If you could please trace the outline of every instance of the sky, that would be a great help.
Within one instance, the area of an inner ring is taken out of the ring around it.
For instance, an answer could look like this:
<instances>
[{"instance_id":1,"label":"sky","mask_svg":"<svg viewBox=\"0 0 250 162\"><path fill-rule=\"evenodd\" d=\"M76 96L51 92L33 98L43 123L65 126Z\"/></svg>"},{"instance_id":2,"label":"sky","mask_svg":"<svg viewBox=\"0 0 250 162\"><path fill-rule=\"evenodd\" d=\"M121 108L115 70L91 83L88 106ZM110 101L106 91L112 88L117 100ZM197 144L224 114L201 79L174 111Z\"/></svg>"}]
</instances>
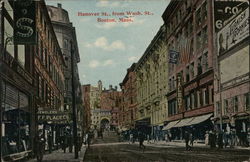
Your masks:
<instances>
[{"instance_id":1,"label":"sky","mask_svg":"<svg viewBox=\"0 0 250 162\"><path fill-rule=\"evenodd\" d=\"M97 85L98 80L102 80L104 87L108 88L109 85L118 86L123 80L127 72L127 70L133 63L138 61L160 28L163 24L162 15L166 8L170 0L46 0L46 4L49 5L57 6L57 3L61 3L63 9L67 10L69 14L70 20L76 28L76 33L78 42L78 46L81 60L78 64L79 73L81 84L86 84ZM116 22L97 22L98 18L105 19L115 19ZM131 22L119 22L120 18L125 18ZM140 15L128 15L128 12L140 13ZM88 13L88 15L82 16L77 15L79 12L84 13ZM102 13L106 13L107 15L103 17ZM94 16L95 13L99 14L98 16Z\"/></svg>"}]
</instances>

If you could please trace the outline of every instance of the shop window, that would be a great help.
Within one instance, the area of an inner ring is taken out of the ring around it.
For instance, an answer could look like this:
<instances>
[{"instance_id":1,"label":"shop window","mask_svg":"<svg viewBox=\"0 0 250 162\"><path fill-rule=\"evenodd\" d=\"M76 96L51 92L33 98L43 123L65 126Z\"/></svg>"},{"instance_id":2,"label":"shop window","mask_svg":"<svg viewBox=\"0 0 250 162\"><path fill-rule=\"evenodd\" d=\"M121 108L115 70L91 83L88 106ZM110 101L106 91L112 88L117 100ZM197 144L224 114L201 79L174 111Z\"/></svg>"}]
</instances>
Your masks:
<instances>
[{"instance_id":1,"label":"shop window","mask_svg":"<svg viewBox=\"0 0 250 162\"><path fill-rule=\"evenodd\" d=\"M224 114L227 114L228 112L228 108L229 104L227 99L224 99Z\"/></svg>"},{"instance_id":2,"label":"shop window","mask_svg":"<svg viewBox=\"0 0 250 162\"><path fill-rule=\"evenodd\" d=\"M1 125L2 123L2 143L1 150L4 158L9 155L29 150L31 149L30 132L30 119L29 104L29 100L28 96L18 90L18 89L7 84L3 84L4 93L0 92L3 94L2 111L3 110L2 116L2 120Z\"/></svg>"},{"instance_id":3,"label":"shop window","mask_svg":"<svg viewBox=\"0 0 250 162\"><path fill-rule=\"evenodd\" d=\"M245 108L248 112L250 109L250 93L246 93L244 96L245 100Z\"/></svg>"},{"instance_id":4,"label":"shop window","mask_svg":"<svg viewBox=\"0 0 250 162\"><path fill-rule=\"evenodd\" d=\"M238 101L238 97L236 95L233 99L234 112L238 112L238 103L239 105Z\"/></svg>"}]
</instances>

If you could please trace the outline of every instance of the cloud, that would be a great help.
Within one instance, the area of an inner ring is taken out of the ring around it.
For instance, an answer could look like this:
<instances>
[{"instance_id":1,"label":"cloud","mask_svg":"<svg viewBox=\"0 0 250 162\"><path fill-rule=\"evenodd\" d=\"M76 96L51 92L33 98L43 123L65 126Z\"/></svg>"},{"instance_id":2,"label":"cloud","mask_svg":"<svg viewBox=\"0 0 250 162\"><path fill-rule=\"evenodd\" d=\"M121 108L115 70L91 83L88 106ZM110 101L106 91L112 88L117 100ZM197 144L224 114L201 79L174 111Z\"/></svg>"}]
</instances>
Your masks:
<instances>
[{"instance_id":1,"label":"cloud","mask_svg":"<svg viewBox=\"0 0 250 162\"><path fill-rule=\"evenodd\" d=\"M133 57L129 57L128 60L130 62L134 62L138 61L139 58L135 56L131 56Z\"/></svg>"},{"instance_id":2,"label":"cloud","mask_svg":"<svg viewBox=\"0 0 250 162\"><path fill-rule=\"evenodd\" d=\"M126 49L125 48L125 44L120 40L117 40L112 42L109 44L108 40L104 37L99 37L99 39L98 37L94 43L85 43L85 47L89 47L87 48L94 47L101 48L107 51L122 50Z\"/></svg>"},{"instance_id":3,"label":"cloud","mask_svg":"<svg viewBox=\"0 0 250 162\"><path fill-rule=\"evenodd\" d=\"M114 65L114 61L111 59L107 59L109 60L103 60L105 61L101 62L97 60L91 60L89 63L89 67L91 68L95 68L103 66L103 67L107 66ZM85 78L87 76L84 75L81 77Z\"/></svg>"},{"instance_id":4,"label":"cloud","mask_svg":"<svg viewBox=\"0 0 250 162\"><path fill-rule=\"evenodd\" d=\"M91 68L95 68L99 66L100 66L100 65L99 61L95 60L91 60L89 63L89 67Z\"/></svg>"},{"instance_id":5,"label":"cloud","mask_svg":"<svg viewBox=\"0 0 250 162\"><path fill-rule=\"evenodd\" d=\"M114 61L110 59L105 61L104 60L103 66L113 65L114 63Z\"/></svg>"},{"instance_id":6,"label":"cloud","mask_svg":"<svg viewBox=\"0 0 250 162\"><path fill-rule=\"evenodd\" d=\"M117 27L122 27L126 28L130 26L139 25L141 25L145 23L146 19L139 19L134 17L130 18L134 21L132 22L111 22L113 23L109 22L100 24L101 23L97 24L96 23L96 27L102 29L107 29L105 30L111 29Z\"/></svg>"},{"instance_id":7,"label":"cloud","mask_svg":"<svg viewBox=\"0 0 250 162\"><path fill-rule=\"evenodd\" d=\"M118 2L111 2L107 0L101 0L95 4L97 5L95 6L100 7L119 7L120 5L120 3Z\"/></svg>"}]
</instances>

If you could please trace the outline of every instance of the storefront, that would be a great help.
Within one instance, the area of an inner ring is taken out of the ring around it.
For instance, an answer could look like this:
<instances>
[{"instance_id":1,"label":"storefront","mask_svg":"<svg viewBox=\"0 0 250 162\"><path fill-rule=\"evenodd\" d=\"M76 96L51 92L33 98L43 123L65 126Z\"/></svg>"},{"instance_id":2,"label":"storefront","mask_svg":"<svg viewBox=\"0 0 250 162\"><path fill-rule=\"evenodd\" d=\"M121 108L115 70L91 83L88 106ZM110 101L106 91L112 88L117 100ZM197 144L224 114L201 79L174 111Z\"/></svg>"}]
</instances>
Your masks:
<instances>
[{"instance_id":1,"label":"storefront","mask_svg":"<svg viewBox=\"0 0 250 162\"><path fill-rule=\"evenodd\" d=\"M18 89L9 83L3 82L2 86L3 90L2 95L2 147L2 151L3 159L7 161L10 160L15 160L23 158L23 156L27 156L30 151L31 153L32 147L31 134L31 114L30 109L31 109L29 96Z\"/></svg>"}]
</instances>

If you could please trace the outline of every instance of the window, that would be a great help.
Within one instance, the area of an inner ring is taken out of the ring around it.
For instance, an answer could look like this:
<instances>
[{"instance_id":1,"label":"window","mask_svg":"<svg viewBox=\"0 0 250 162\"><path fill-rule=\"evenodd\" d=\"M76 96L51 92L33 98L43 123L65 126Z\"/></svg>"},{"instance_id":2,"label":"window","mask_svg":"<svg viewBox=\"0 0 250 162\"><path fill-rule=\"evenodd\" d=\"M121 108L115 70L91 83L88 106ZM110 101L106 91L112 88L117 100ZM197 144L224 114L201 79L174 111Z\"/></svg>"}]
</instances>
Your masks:
<instances>
[{"instance_id":1,"label":"window","mask_svg":"<svg viewBox=\"0 0 250 162\"><path fill-rule=\"evenodd\" d=\"M200 26L201 24L201 10L200 7L196 13L196 26Z\"/></svg>"},{"instance_id":2,"label":"window","mask_svg":"<svg viewBox=\"0 0 250 162\"><path fill-rule=\"evenodd\" d=\"M199 32L196 36L196 50L200 49L201 47L202 40L201 37L201 32Z\"/></svg>"},{"instance_id":3,"label":"window","mask_svg":"<svg viewBox=\"0 0 250 162\"><path fill-rule=\"evenodd\" d=\"M202 58L200 58L202 57L198 58L197 71L197 75L203 74L202 73L202 67L201 62Z\"/></svg>"},{"instance_id":4,"label":"window","mask_svg":"<svg viewBox=\"0 0 250 162\"><path fill-rule=\"evenodd\" d=\"M190 68L190 78L191 80L194 76L194 63L191 63Z\"/></svg>"},{"instance_id":5,"label":"window","mask_svg":"<svg viewBox=\"0 0 250 162\"><path fill-rule=\"evenodd\" d=\"M228 100L226 99L224 99L224 114L227 114L228 112Z\"/></svg>"},{"instance_id":6,"label":"window","mask_svg":"<svg viewBox=\"0 0 250 162\"><path fill-rule=\"evenodd\" d=\"M234 112L238 112L238 97L236 95L233 99Z\"/></svg>"},{"instance_id":7,"label":"window","mask_svg":"<svg viewBox=\"0 0 250 162\"><path fill-rule=\"evenodd\" d=\"M190 66L187 66L186 71L186 82L189 82L190 80L189 67Z\"/></svg>"},{"instance_id":8,"label":"window","mask_svg":"<svg viewBox=\"0 0 250 162\"><path fill-rule=\"evenodd\" d=\"M216 109L217 115L220 115L220 111L221 113L220 108L220 102L216 102Z\"/></svg>"},{"instance_id":9,"label":"window","mask_svg":"<svg viewBox=\"0 0 250 162\"><path fill-rule=\"evenodd\" d=\"M201 108L203 105L203 98L202 95L203 97L202 93L203 95L202 90L200 90L199 93L200 106Z\"/></svg>"},{"instance_id":10,"label":"window","mask_svg":"<svg viewBox=\"0 0 250 162\"><path fill-rule=\"evenodd\" d=\"M208 41L207 28L207 26L205 26L202 30L202 43L203 47L205 45L207 45Z\"/></svg>"},{"instance_id":11,"label":"window","mask_svg":"<svg viewBox=\"0 0 250 162\"><path fill-rule=\"evenodd\" d=\"M248 110L249 112L250 108L250 93L247 93L244 95L245 99L245 106L246 110Z\"/></svg>"},{"instance_id":12,"label":"window","mask_svg":"<svg viewBox=\"0 0 250 162\"><path fill-rule=\"evenodd\" d=\"M207 71L208 69L208 53L205 53L203 56L203 63L204 71Z\"/></svg>"}]
</instances>

